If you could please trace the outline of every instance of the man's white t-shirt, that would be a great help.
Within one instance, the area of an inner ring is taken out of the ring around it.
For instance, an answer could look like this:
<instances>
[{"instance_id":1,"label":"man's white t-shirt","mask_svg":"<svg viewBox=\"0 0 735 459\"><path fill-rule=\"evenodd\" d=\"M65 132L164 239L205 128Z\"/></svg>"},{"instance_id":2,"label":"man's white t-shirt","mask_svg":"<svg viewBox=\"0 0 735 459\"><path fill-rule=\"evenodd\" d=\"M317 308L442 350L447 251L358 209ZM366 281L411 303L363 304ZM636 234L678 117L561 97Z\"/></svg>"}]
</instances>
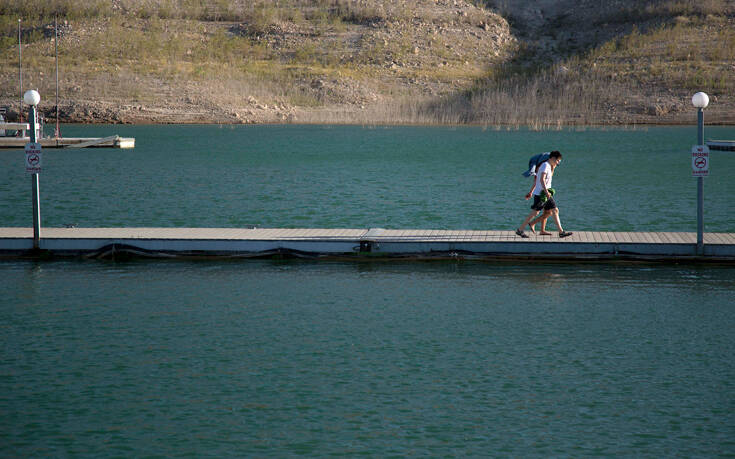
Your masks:
<instances>
[{"instance_id":1,"label":"man's white t-shirt","mask_svg":"<svg viewBox=\"0 0 735 459\"><path fill-rule=\"evenodd\" d=\"M535 182L535 186L533 191L533 195L541 195L544 189L541 183L541 178L544 172L546 172L545 179L544 181L547 189L551 187L553 172L552 168L548 161L546 161L539 166L536 177Z\"/></svg>"}]
</instances>

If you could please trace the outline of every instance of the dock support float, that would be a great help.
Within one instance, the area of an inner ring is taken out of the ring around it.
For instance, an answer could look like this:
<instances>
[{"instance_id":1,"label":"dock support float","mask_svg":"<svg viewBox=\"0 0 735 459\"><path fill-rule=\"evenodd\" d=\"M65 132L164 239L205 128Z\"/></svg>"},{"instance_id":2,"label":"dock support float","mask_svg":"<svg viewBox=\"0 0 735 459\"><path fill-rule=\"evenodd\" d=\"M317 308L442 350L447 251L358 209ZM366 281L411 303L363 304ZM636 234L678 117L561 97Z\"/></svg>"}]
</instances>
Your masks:
<instances>
[{"instance_id":1,"label":"dock support float","mask_svg":"<svg viewBox=\"0 0 735 459\"><path fill-rule=\"evenodd\" d=\"M39 250L47 257L110 257L189 258L265 258L269 257L319 259L432 259L565 261L570 262L628 261L685 262L711 262L735 264L735 233L705 233L704 254L697 254L696 233L663 232L659 233L595 232L576 231L572 237L562 239L551 236L534 236L523 240L510 231L351 229L208 228L57 228L45 227ZM34 253L33 228L0 228L0 257L38 257L41 253Z\"/></svg>"}]
</instances>

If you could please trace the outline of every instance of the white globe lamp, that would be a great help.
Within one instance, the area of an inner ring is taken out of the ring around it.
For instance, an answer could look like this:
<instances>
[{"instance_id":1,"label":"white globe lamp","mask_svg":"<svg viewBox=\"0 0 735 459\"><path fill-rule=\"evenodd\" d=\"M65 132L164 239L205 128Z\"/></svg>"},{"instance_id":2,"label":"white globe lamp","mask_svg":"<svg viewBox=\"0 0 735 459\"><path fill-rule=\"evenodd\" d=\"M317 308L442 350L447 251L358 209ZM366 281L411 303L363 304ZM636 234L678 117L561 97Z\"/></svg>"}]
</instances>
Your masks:
<instances>
[{"instance_id":1,"label":"white globe lamp","mask_svg":"<svg viewBox=\"0 0 735 459\"><path fill-rule=\"evenodd\" d=\"M709 103L709 98L707 94L703 92L698 92L693 95L692 99L692 103L695 107L699 109L703 109L707 107Z\"/></svg>"},{"instance_id":2,"label":"white globe lamp","mask_svg":"<svg viewBox=\"0 0 735 459\"><path fill-rule=\"evenodd\" d=\"M34 106L38 105L40 101L40 94L35 90L29 90L24 93L24 102L29 105Z\"/></svg>"}]
</instances>

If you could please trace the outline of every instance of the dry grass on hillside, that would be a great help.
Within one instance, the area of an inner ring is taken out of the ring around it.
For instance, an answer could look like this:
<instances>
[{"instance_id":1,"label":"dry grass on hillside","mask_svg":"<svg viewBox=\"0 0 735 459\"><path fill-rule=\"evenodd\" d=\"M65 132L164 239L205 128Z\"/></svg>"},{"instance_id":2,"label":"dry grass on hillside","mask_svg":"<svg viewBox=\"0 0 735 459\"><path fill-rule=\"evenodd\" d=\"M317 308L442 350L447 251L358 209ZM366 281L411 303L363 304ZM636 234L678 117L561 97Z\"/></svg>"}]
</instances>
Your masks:
<instances>
[{"instance_id":1,"label":"dry grass on hillside","mask_svg":"<svg viewBox=\"0 0 735 459\"><path fill-rule=\"evenodd\" d=\"M250 113L264 107L290 107L303 112L315 107L350 105L355 109L404 97L419 98L448 93L481 77L488 67L509 57L513 44L505 21L491 13L468 3L458 10L450 0L408 0L393 2L335 0L227 2L112 0L112 9L100 6L111 2L93 1L83 5L56 0L56 11L64 11L60 53L67 93L78 99L103 98L129 104L146 104L172 93L181 106L204 104L233 113ZM24 22L24 66L28 69L49 69L53 67L53 44L45 28L54 9L47 5L38 18ZM27 82L48 92L51 84L48 72L27 72ZM0 58L11 63L16 55L13 46L5 46ZM14 42L12 24L4 24L5 40ZM4 77L5 89L13 87L11 74ZM25 11L26 3L16 2L14 12ZM228 96L219 96L221 88L227 88ZM288 114L280 113L278 118L289 118Z\"/></svg>"},{"instance_id":2,"label":"dry grass on hillside","mask_svg":"<svg viewBox=\"0 0 735 459\"><path fill-rule=\"evenodd\" d=\"M734 122L735 99L735 0L613 0L603 4L586 0L540 0L541 7L557 6L558 11L538 24L529 19L520 44L511 34L506 21L482 6L491 6L509 16L517 27L523 26L530 3L521 1L403 0L167 0L7 0L0 4L0 62L6 69L17 66L17 18L23 16L24 84L39 88L45 94L53 93L53 43L48 26L56 13L61 17L62 92L73 101L103 101L111 107L146 108L166 100L174 111L188 116L159 118L150 110L135 117L152 121L200 120L273 122L454 123L529 125L541 128L571 124L657 122L681 122L691 92L704 89L713 97L713 111L721 110L723 122ZM0 74L0 100L17 100L17 73Z\"/></svg>"},{"instance_id":3,"label":"dry grass on hillside","mask_svg":"<svg viewBox=\"0 0 735 459\"><path fill-rule=\"evenodd\" d=\"M691 123L690 95L699 90L707 90L713 101L708 119L724 123L735 123L735 21L724 15L708 15L678 16L673 20L642 33L635 28L631 33L607 41L582 54L563 59L552 65L539 68L499 70L477 80L473 88L458 92L455 96L423 101L407 98L390 107L373 107L367 112L353 115L358 122L402 120L414 123L466 123L490 125L529 126L541 129L558 127L571 124L620 124L668 122ZM316 113L316 122L336 122L344 113ZM706 36L707 46L703 46L702 36Z\"/></svg>"}]
</instances>

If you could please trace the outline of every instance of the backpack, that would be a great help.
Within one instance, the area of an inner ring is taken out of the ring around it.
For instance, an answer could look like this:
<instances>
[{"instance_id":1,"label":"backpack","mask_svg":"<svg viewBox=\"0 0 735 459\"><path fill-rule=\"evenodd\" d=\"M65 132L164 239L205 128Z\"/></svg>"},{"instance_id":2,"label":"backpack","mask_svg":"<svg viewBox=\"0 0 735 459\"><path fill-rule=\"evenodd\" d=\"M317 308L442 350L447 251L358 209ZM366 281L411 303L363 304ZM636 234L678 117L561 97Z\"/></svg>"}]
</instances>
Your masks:
<instances>
[{"instance_id":1,"label":"backpack","mask_svg":"<svg viewBox=\"0 0 735 459\"><path fill-rule=\"evenodd\" d=\"M522 173L523 176L528 177L536 175L536 169L539 165L548 160L550 156L550 152L546 152L544 153L538 154L530 158L528 164L528 170Z\"/></svg>"}]
</instances>

